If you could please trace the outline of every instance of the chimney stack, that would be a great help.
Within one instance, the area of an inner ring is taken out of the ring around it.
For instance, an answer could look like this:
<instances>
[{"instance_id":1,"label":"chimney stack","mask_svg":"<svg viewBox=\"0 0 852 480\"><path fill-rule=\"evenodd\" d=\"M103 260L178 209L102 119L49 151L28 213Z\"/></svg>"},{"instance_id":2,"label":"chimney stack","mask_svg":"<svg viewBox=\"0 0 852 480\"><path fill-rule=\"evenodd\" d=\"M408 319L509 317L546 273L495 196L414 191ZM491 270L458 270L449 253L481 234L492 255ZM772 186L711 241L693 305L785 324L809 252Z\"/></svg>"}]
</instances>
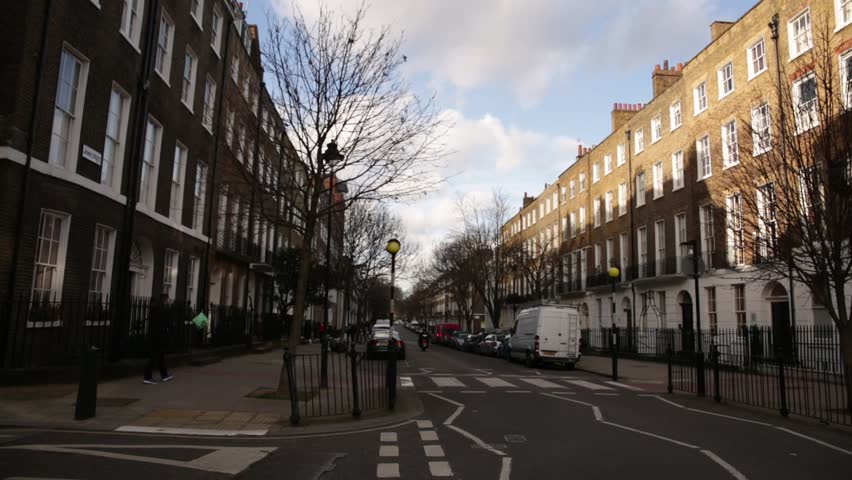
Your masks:
<instances>
[{"instance_id":1,"label":"chimney stack","mask_svg":"<svg viewBox=\"0 0 852 480\"><path fill-rule=\"evenodd\" d=\"M677 68L669 68L669 61L664 59L662 69L659 64L655 66L652 76L653 94L655 98L669 88L669 87L682 77L682 64L679 63Z\"/></svg>"},{"instance_id":2,"label":"chimney stack","mask_svg":"<svg viewBox=\"0 0 852 480\"><path fill-rule=\"evenodd\" d=\"M711 33L711 43L716 40L729 29L734 25L734 22L724 21L715 21L710 25Z\"/></svg>"},{"instance_id":3,"label":"chimney stack","mask_svg":"<svg viewBox=\"0 0 852 480\"><path fill-rule=\"evenodd\" d=\"M612 123L612 131L616 130L623 125L638 111L642 109L642 104L614 103L613 106L614 107L611 113Z\"/></svg>"}]
</instances>

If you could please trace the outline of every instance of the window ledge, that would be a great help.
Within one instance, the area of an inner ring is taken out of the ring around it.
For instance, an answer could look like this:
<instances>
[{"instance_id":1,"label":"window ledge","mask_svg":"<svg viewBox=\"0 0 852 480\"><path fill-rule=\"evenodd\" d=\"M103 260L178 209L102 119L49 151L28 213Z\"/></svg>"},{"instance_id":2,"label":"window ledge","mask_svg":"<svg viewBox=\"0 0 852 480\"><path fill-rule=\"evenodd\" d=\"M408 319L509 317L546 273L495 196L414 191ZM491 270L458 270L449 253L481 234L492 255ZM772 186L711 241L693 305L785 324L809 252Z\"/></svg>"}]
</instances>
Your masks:
<instances>
[{"instance_id":1,"label":"window ledge","mask_svg":"<svg viewBox=\"0 0 852 480\"><path fill-rule=\"evenodd\" d=\"M652 200L656 200L660 199L664 197L664 194L662 194L658 196L654 196Z\"/></svg>"},{"instance_id":2,"label":"window ledge","mask_svg":"<svg viewBox=\"0 0 852 480\"><path fill-rule=\"evenodd\" d=\"M811 51L813 49L813 45L805 50L794 55L791 55L788 60L788 63L790 63L807 53Z\"/></svg>"},{"instance_id":3,"label":"window ledge","mask_svg":"<svg viewBox=\"0 0 852 480\"><path fill-rule=\"evenodd\" d=\"M120 31L121 36L125 39L136 52L141 55L141 51L139 46L132 41L124 31Z\"/></svg>"},{"instance_id":4,"label":"window ledge","mask_svg":"<svg viewBox=\"0 0 852 480\"><path fill-rule=\"evenodd\" d=\"M181 100L182 105L191 113L189 114L194 114L194 111L192 107L183 100Z\"/></svg>"},{"instance_id":5,"label":"window ledge","mask_svg":"<svg viewBox=\"0 0 852 480\"><path fill-rule=\"evenodd\" d=\"M661 139L663 137L658 137L660 138L652 139L651 145L652 143L652 145L658 143Z\"/></svg>"},{"instance_id":6,"label":"window ledge","mask_svg":"<svg viewBox=\"0 0 852 480\"><path fill-rule=\"evenodd\" d=\"M670 128L670 132L674 132L676 130L681 127L682 124L679 124L675 126Z\"/></svg>"},{"instance_id":7,"label":"window ledge","mask_svg":"<svg viewBox=\"0 0 852 480\"><path fill-rule=\"evenodd\" d=\"M693 116L696 117L697 117L708 109L706 106L705 108L699 111L696 112L695 111Z\"/></svg>"},{"instance_id":8,"label":"window ledge","mask_svg":"<svg viewBox=\"0 0 852 480\"><path fill-rule=\"evenodd\" d=\"M682 186L672 188L672 192L678 191L684 188L684 185L680 185Z\"/></svg>"},{"instance_id":9,"label":"window ledge","mask_svg":"<svg viewBox=\"0 0 852 480\"><path fill-rule=\"evenodd\" d=\"M156 69L155 70L156 74L161 78L167 87L170 87L170 82L167 75L163 73Z\"/></svg>"},{"instance_id":10,"label":"window ledge","mask_svg":"<svg viewBox=\"0 0 852 480\"><path fill-rule=\"evenodd\" d=\"M735 88L721 95L720 95L718 99L721 100L727 97L728 97L736 91Z\"/></svg>"},{"instance_id":11,"label":"window ledge","mask_svg":"<svg viewBox=\"0 0 852 480\"><path fill-rule=\"evenodd\" d=\"M752 156L759 156L769 152L772 150L772 147L767 148L762 150L753 150Z\"/></svg>"},{"instance_id":12,"label":"window ledge","mask_svg":"<svg viewBox=\"0 0 852 480\"><path fill-rule=\"evenodd\" d=\"M844 24L835 26L834 33L841 32L839 31L843 30L850 25L852 25L852 21L851 21Z\"/></svg>"},{"instance_id":13,"label":"window ledge","mask_svg":"<svg viewBox=\"0 0 852 480\"><path fill-rule=\"evenodd\" d=\"M725 171L731 169L738 166L740 164L739 160L737 163L729 164L724 164L722 170Z\"/></svg>"},{"instance_id":14,"label":"window ledge","mask_svg":"<svg viewBox=\"0 0 852 480\"><path fill-rule=\"evenodd\" d=\"M194 15L196 14L191 13L190 15L194 22L198 27L201 31L203 31L203 27L201 21Z\"/></svg>"},{"instance_id":15,"label":"window ledge","mask_svg":"<svg viewBox=\"0 0 852 480\"><path fill-rule=\"evenodd\" d=\"M636 152L635 152L634 156L637 156L643 152L644 152L644 147L643 149Z\"/></svg>"},{"instance_id":16,"label":"window ledge","mask_svg":"<svg viewBox=\"0 0 852 480\"><path fill-rule=\"evenodd\" d=\"M764 69L760 71L753 74L750 72L748 77L748 81L750 81L758 77L764 73L768 71L768 68L764 68Z\"/></svg>"},{"instance_id":17,"label":"window ledge","mask_svg":"<svg viewBox=\"0 0 852 480\"><path fill-rule=\"evenodd\" d=\"M695 181L700 182L701 182L712 177L712 173L709 175L700 177Z\"/></svg>"}]
</instances>

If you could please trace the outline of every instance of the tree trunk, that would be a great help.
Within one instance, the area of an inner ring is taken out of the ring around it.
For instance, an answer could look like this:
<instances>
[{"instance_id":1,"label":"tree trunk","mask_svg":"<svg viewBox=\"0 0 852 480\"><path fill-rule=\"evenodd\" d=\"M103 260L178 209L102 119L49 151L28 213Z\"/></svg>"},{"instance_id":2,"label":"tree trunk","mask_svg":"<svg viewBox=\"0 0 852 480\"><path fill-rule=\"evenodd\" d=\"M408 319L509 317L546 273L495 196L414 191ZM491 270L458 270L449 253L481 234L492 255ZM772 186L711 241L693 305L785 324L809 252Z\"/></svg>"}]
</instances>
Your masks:
<instances>
[{"instance_id":1,"label":"tree trunk","mask_svg":"<svg viewBox=\"0 0 852 480\"><path fill-rule=\"evenodd\" d=\"M300 343L301 331L304 321L304 317L307 291L310 274L311 258L311 250L310 246L314 228L315 220L309 215L306 221L305 228L305 234L300 249L301 256L294 302L294 310L288 338L287 347L288 352L292 355L296 354ZM281 374L280 372L278 390L280 392L289 392L289 374L282 360Z\"/></svg>"}]
</instances>

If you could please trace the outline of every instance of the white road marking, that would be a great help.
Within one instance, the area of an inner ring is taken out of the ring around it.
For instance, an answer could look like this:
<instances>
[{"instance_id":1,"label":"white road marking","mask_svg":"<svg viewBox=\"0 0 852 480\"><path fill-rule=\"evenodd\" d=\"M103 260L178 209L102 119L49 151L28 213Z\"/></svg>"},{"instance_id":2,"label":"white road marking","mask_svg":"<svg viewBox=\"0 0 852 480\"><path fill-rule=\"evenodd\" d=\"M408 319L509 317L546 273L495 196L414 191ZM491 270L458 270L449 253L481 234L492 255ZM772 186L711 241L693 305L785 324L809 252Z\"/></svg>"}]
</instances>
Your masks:
<instances>
[{"instance_id":1,"label":"white road marking","mask_svg":"<svg viewBox=\"0 0 852 480\"><path fill-rule=\"evenodd\" d=\"M634 391L644 391L644 389L630 385L629 385L614 381L606 381L605 383L629 390Z\"/></svg>"},{"instance_id":2,"label":"white road marking","mask_svg":"<svg viewBox=\"0 0 852 480\"><path fill-rule=\"evenodd\" d=\"M400 478L399 463L379 463L377 466L377 478Z\"/></svg>"},{"instance_id":3,"label":"white road marking","mask_svg":"<svg viewBox=\"0 0 852 480\"><path fill-rule=\"evenodd\" d=\"M485 394L486 392L487 391L478 390L480 391L469 390L465 390L460 392L460 393L465 394Z\"/></svg>"},{"instance_id":4,"label":"white road marking","mask_svg":"<svg viewBox=\"0 0 852 480\"><path fill-rule=\"evenodd\" d=\"M423 430L419 431L419 433L421 441L427 442L425 441L439 441L438 436L436 431L434 430Z\"/></svg>"},{"instance_id":5,"label":"white road marking","mask_svg":"<svg viewBox=\"0 0 852 480\"><path fill-rule=\"evenodd\" d=\"M417 423L417 427L421 429L428 428L433 428L433 424L431 420L417 420L416 423Z\"/></svg>"},{"instance_id":6,"label":"white road marking","mask_svg":"<svg viewBox=\"0 0 852 480\"><path fill-rule=\"evenodd\" d=\"M659 400L676 407L679 408L685 409L687 407L684 407L684 406L666 399L658 395L654 395L653 397L658 399Z\"/></svg>"},{"instance_id":7,"label":"white road marking","mask_svg":"<svg viewBox=\"0 0 852 480\"><path fill-rule=\"evenodd\" d=\"M603 421L602 414L598 407L592 404L585 402L577 400L570 399L547 393L542 393L542 395L560 399L561 400L567 401L586 406L591 407L593 411L595 417L597 421Z\"/></svg>"},{"instance_id":8,"label":"white road marking","mask_svg":"<svg viewBox=\"0 0 852 480\"><path fill-rule=\"evenodd\" d=\"M572 391L554 391L549 393L556 394L564 394L568 395L576 393Z\"/></svg>"},{"instance_id":9,"label":"white road marking","mask_svg":"<svg viewBox=\"0 0 852 480\"><path fill-rule=\"evenodd\" d=\"M564 386L556 383L551 382L547 380L536 378L520 378L521 381L525 382L538 387L550 389L557 388L555 389L564 388Z\"/></svg>"},{"instance_id":10,"label":"white road marking","mask_svg":"<svg viewBox=\"0 0 852 480\"><path fill-rule=\"evenodd\" d=\"M511 388L516 386L498 377L475 377L476 380L490 387L509 387Z\"/></svg>"},{"instance_id":11,"label":"white road marking","mask_svg":"<svg viewBox=\"0 0 852 480\"><path fill-rule=\"evenodd\" d=\"M211 472L235 475L241 472L254 463L264 458L270 453L276 450L276 447L236 447L197 445L127 445L105 444L67 444L63 445L17 445L0 448L5 449L18 449L58 453L86 455L112 459L134 461L185 468ZM190 461L184 461L105 451L107 449L161 449L165 450L178 449L194 449L211 450L210 453Z\"/></svg>"},{"instance_id":12,"label":"white road marking","mask_svg":"<svg viewBox=\"0 0 852 480\"><path fill-rule=\"evenodd\" d=\"M398 446L394 445L380 445L379 457L399 457L399 451Z\"/></svg>"},{"instance_id":13,"label":"white road marking","mask_svg":"<svg viewBox=\"0 0 852 480\"><path fill-rule=\"evenodd\" d=\"M433 393L443 393L443 391L441 390L419 390L418 393L432 394Z\"/></svg>"},{"instance_id":14,"label":"white road marking","mask_svg":"<svg viewBox=\"0 0 852 480\"><path fill-rule=\"evenodd\" d=\"M593 383L588 381L582 380L577 380L567 379L566 382L582 387L592 390L614 390L610 387Z\"/></svg>"},{"instance_id":15,"label":"white road marking","mask_svg":"<svg viewBox=\"0 0 852 480\"><path fill-rule=\"evenodd\" d=\"M618 396L621 394L617 393L607 393L597 392L593 394L599 396Z\"/></svg>"},{"instance_id":16,"label":"white road marking","mask_svg":"<svg viewBox=\"0 0 852 480\"><path fill-rule=\"evenodd\" d=\"M176 434L184 435L203 436L263 436L268 433L268 429L256 430L228 430L206 429L180 428L139 426L127 425L119 427L115 430L120 432L143 433Z\"/></svg>"},{"instance_id":17,"label":"white road marking","mask_svg":"<svg viewBox=\"0 0 852 480\"><path fill-rule=\"evenodd\" d=\"M401 376L400 378L401 384L399 385L403 388L410 387L414 387L413 379L409 376Z\"/></svg>"},{"instance_id":18,"label":"white road marking","mask_svg":"<svg viewBox=\"0 0 852 480\"><path fill-rule=\"evenodd\" d=\"M506 393L531 393L530 391L526 390L507 390Z\"/></svg>"},{"instance_id":19,"label":"white road marking","mask_svg":"<svg viewBox=\"0 0 852 480\"><path fill-rule=\"evenodd\" d=\"M421 373L424 374L429 374L435 369L433 368L420 368Z\"/></svg>"},{"instance_id":20,"label":"white road marking","mask_svg":"<svg viewBox=\"0 0 852 480\"><path fill-rule=\"evenodd\" d=\"M480 447L493 453L500 456L505 456L506 454L499 450L494 448L483 441L479 438L467 431L456 426L452 425L448 425L448 428L452 429L457 432L471 440Z\"/></svg>"},{"instance_id":21,"label":"white road marking","mask_svg":"<svg viewBox=\"0 0 852 480\"><path fill-rule=\"evenodd\" d=\"M747 480L747 477L717 455L711 451L704 449L699 450L731 474L735 479L740 480Z\"/></svg>"},{"instance_id":22,"label":"white road marking","mask_svg":"<svg viewBox=\"0 0 852 480\"><path fill-rule=\"evenodd\" d=\"M429 461L429 467L430 473L432 477L451 477L453 473L448 462L444 461Z\"/></svg>"},{"instance_id":23,"label":"white road marking","mask_svg":"<svg viewBox=\"0 0 852 480\"><path fill-rule=\"evenodd\" d=\"M439 387L459 387L463 388L467 386L454 377L430 377L433 382Z\"/></svg>"},{"instance_id":24,"label":"white road marking","mask_svg":"<svg viewBox=\"0 0 852 480\"><path fill-rule=\"evenodd\" d=\"M455 412L449 417L444 421L444 425L451 425L454 420L461 414L464 409L464 405L460 403L442 396L432 393L429 394L434 397L455 405L457 408Z\"/></svg>"},{"instance_id":25,"label":"white road marking","mask_svg":"<svg viewBox=\"0 0 852 480\"><path fill-rule=\"evenodd\" d=\"M444 457L445 455L441 445L424 445L424 452L427 457Z\"/></svg>"},{"instance_id":26,"label":"white road marking","mask_svg":"<svg viewBox=\"0 0 852 480\"><path fill-rule=\"evenodd\" d=\"M688 448L697 449L700 447L676 440L649 432L626 426L615 423L601 420L601 423L623 429L648 436L679 445Z\"/></svg>"},{"instance_id":27,"label":"white road marking","mask_svg":"<svg viewBox=\"0 0 852 480\"><path fill-rule=\"evenodd\" d=\"M852 455L852 451L847 450L836 446L815 438L787 429L787 428L775 426L776 429L780 430L793 435L809 440L813 442L824 446L831 449L844 453L848 455Z\"/></svg>"},{"instance_id":28,"label":"white road marking","mask_svg":"<svg viewBox=\"0 0 852 480\"><path fill-rule=\"evenodd\" d=\"M380 441L383 442L397 442L398 438L396 437L398 437L396 432L381 432L380 435Z\"/></svg>"},{"instance_id":29,"label":"white road marking","mask_svg":"<svg viewBox=\"0 0 852 480\"><path fill-rule=\"evenodd\" d=\"M512 459L509 457L503 457L502 462L501 470L499 480L510 480L511 468L511 463Z\"/></svg>"}]
</instances>

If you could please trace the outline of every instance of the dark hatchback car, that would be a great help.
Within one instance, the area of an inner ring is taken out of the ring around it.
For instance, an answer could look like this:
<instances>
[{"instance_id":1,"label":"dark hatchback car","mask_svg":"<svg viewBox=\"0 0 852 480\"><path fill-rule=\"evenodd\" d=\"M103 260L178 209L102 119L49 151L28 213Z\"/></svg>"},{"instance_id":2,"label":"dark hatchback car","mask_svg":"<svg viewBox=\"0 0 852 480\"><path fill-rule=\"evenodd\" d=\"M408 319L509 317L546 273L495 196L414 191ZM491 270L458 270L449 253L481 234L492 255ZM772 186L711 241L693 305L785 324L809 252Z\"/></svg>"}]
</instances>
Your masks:
<instances>
[{"instance_id":1,"label":"dark hatchback car","mask_svg":"<svg viewBox=\"0 0 852 480\"><path fill-rule=\"evenodd\" d=\"M469 336L461 347L462 351L467 352L477 352L479 344L484 340L485 334L483 333L476 333Z\"/></svg>"},{"instance_id":2,"label":"dark hatchback car","mask_svg":"<svg viewBox=\"0 0 852 480\"><path fill-rule=\"evenodd\" d=\"M398 360L405 360L406 356L405 344L395 329L375 329L367 345L367 359L386 358L389 350L389 346L393 344L397 346L398 350Z\"/></svg>"}]
</instances>

